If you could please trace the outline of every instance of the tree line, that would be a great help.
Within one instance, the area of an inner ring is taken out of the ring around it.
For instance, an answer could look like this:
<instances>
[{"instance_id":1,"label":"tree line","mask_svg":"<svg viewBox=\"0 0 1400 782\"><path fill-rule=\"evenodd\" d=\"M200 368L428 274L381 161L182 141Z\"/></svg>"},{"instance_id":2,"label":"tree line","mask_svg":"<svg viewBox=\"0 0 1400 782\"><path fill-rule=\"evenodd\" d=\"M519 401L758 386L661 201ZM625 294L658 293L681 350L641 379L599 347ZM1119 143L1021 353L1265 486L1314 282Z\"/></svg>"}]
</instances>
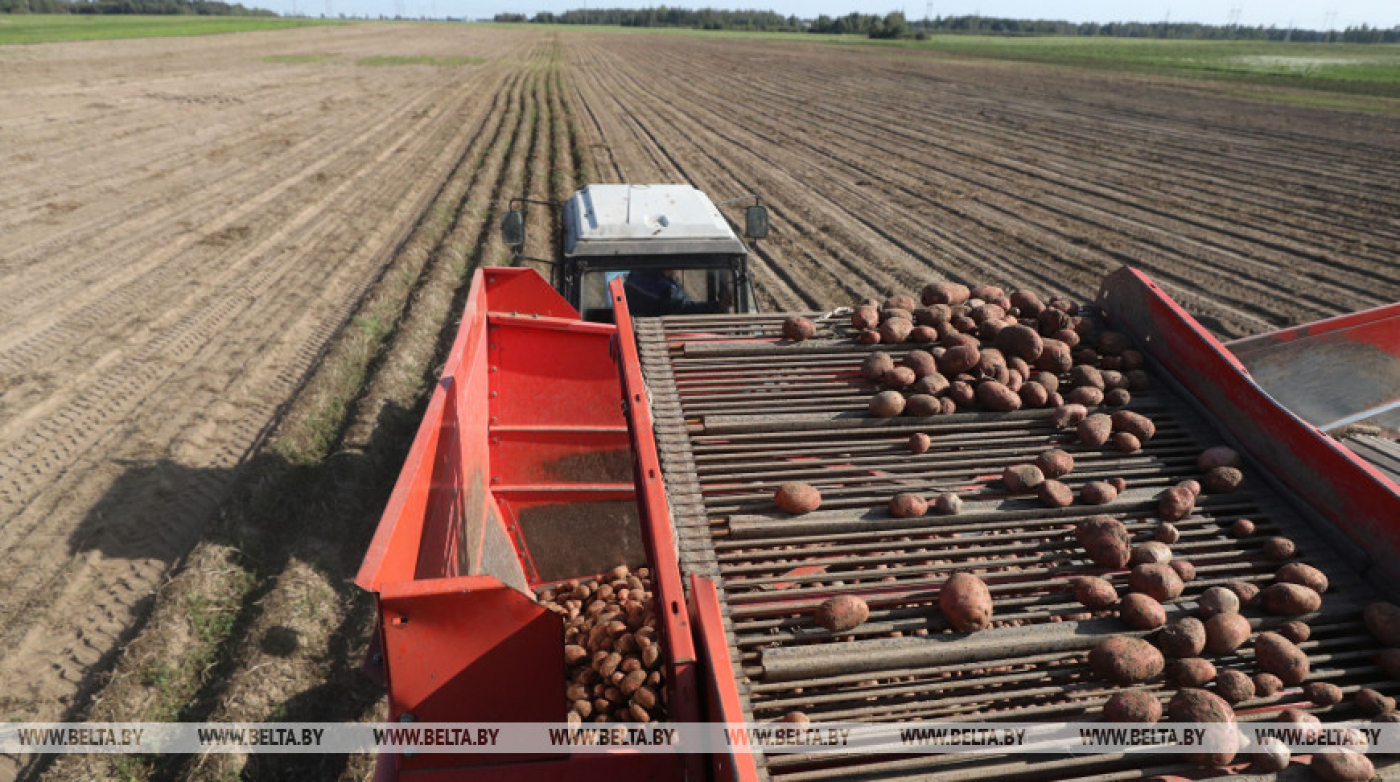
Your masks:
<instances>
[{"instance_id":1,"label":"tree line","mask_svg":"<svg viewBox=\"0 0 1400 782\"><path fill-rule=\"evenodd\" d=\"M0 13L17 14L111 14L160 15L244 16L276 17L276 13L266 9L248 8L240 4L233 4L211 0L0 0Z\"/></svg>"},{"instance_id":2,"label":"tree line","mask_svg":"<svg viewBox=\"0 0 1400 782\"><path fill-rule=\"evenodd\" d=\"M644 9L599 9L573 10L562 13L541 12L532 16L516 13L497 14L496 22L609 25L631 27L667 27L712 30L730 30L864 35L881 39L922 38L930 34L1035 35L1142 38L1193 40L1238 40L1369 43L1400 43L1400 27L1374 28L1364 25L1331 32L1271 26L1215 25L1185 22L1141 22L1077 23L1053 20L1030 20L963 15L911 21L898 11L884 15L853 13L838 17L822 15L810 20L761 10L686 9L663 7Z\"/></svg>"}]
</instances>

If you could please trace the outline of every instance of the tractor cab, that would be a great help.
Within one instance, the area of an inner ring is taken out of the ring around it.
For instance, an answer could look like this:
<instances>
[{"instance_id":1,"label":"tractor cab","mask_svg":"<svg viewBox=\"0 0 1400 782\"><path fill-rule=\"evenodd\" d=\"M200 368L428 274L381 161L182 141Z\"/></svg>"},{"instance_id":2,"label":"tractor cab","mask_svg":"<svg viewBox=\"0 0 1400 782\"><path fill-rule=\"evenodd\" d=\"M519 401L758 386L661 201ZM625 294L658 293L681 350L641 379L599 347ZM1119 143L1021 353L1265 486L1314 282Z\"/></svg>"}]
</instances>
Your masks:
<instances>
[{"instance_id":1,"label":"tractor cab","mask_svg":"<svg viewBox=\"0 0 1400 782\"><path fill-rule=\"evenodd\" d=\"M650 185L598 184L579 190L561 206L562 258L557 260L532 259L518 254L524 240L524 213L517 205L531 202L516 198L502 221L503 238L516 252L516 261L533 260L551 264L551 284L588 321L613 322L612 304L606 288L613 279L622 277L630 311L636 316L649 317L684 314L757 313L748 264L749 247L736 235L716 205L701 191L688 185ZM753 241L767 236L767 210L757 203L747 208L744 233Z\"/></svg>"}]
</instances>

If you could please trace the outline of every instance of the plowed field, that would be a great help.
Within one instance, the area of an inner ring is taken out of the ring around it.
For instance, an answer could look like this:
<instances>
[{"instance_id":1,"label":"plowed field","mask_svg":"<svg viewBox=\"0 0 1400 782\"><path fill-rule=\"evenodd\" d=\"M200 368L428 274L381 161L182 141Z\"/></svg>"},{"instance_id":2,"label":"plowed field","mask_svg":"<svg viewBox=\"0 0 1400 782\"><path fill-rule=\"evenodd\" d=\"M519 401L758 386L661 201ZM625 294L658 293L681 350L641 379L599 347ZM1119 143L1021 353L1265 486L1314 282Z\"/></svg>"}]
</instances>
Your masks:
<instances>
[{"instance_id":1,"label":"plowed field","mask_svg":"<svg viewBox=\"0 0 1400 782\"><path fill-rule=\"evenodd\" d=\"M438 266L507 262L493 224L510 195L560 199L584 181L690 181L719 199L756 192L772 210L773 233L756 258L759 294L765 309L826 308L946 276L1092 298L1100 276L1125 263L1139 266L1223 338L1400 300L1400 118L1237 98L1224 85L871 48L702 37L435 25L359 25L196 38L43 45L1 51L0 142L6 164L0 183L0 558L0 708L10 719L57 720L80 714L162 584L215 518L245 464L364 297L395 267L423 286ZM315 684L292 676L269 692L269 660L230 663L227 685L202 710L240 720L268 716L236 707L242 693L262 686L262 704ZM551 254L549 212L531 210L529 255ZM330 574L343 588L354 571ZM419 236L441 217L439 234Z\"/></svg>"}]
</instances>

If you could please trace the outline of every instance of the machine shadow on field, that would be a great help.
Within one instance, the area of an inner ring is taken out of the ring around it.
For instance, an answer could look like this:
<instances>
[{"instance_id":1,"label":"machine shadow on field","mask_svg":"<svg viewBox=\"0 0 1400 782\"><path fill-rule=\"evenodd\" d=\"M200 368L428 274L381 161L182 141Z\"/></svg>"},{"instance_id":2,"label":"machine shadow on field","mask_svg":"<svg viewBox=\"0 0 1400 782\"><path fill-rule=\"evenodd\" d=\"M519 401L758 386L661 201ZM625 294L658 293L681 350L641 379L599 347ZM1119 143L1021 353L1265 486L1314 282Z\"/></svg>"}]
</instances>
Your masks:
<instances>
[{"instance_id":1,"label":"machine shadow on field","mask_svg":"<svg viewBox=\"0 0 1400 782\"><path fill-rule=\"evenodd\" d=\"M383 688L361 669L374 618L374 600L353 582L420 421L427 398L410 408L389 402L379 410L367 439L356 447L345 446L313 465L296 465L267 448L233 470L190 468L167 460L131 463L68 540L73 553L95 550L110 558L157 559L168 569L201 542L231 549L253 585L227 604L212 650L190 650L210 657L195 693L174 703L169 718L182 722L235 719L250 720L336 722L369 719L383 697ZM349 768L350 755L251 755L239 776L245 780L336 779ZM124 648L138 637L162 611L153 611L154 595L142 595L136 621L100 661L83 671L80 693L62 717L66 722L83 719ZM276 594L285 574L312 572L333 591L325 603L335 607L312 626L303 606ZM278 686L241 686L234 708L226 702L231 684L258 668L290 660L277 674ZM149 757L153 779L186 778L199 758L192 756ZM162 603L172 598L168 590L191 590L198 579L177 575L162 590ZM19 776L37 780L50 763L41 759ZM109 708L119 705L102 693ZM163 662L178 667L181 659ZM323 640L307 644L310 635Z\"/></svg>"}]
</instances>

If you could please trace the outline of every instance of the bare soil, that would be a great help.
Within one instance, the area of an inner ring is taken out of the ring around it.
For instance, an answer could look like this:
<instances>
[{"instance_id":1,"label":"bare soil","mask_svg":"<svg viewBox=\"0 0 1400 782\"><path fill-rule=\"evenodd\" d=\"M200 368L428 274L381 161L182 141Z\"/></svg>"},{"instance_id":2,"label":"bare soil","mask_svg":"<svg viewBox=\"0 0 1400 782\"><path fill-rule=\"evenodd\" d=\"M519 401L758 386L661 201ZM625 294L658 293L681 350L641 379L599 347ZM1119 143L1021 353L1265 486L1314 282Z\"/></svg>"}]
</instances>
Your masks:
<instances>
[{"instance_id":1,"label":"bare soil","mask_svg":"<svg viewBox=\"0 0 1400 782\"><path fill-rule=\"evenodd\" d=\"M894 289L908 292L935 276L1024 286L1089 299L1103 275L1126 263L1142 269L1221 337L1237 337L1399 299L1400 173L1400 119L1388 116L1281 105L1228 96L1213 82L1122 75L1018 63L984 63L926 53L668 36L623 38L594 34L569 38L568 54L596 176L604 180L689 180L718 197L758 192L773 211L773 235L757 274L767 306L823 309Z\"/></svg>"},{"instance_id":2,"label":"bare soil","mask_svg":"<svg viewBox=\"0 0 1400 782\"><path fill-rule=\"evenodd\" d=\"M772 210L773 234L755 259L760 299L766 309L823 309L947 276L1091 298L1102 275L1126 263L1140 267L1221 337L1241 336L1400 299L1400 118L1246 100L1208 82L1121 75L878 49L714 38L409 25L360 25L226 36L34 46L1 52L8 85L0 90L0 143L8 161L0 189L0 557L0 707L10 720L136 717L176 692L156 713L223 720L369 718L376 693L357 672L373 609L350 581L413 428L415 411L450 339L470 268L509 261L493 226L510 195L558 199L586 181L690 181L719 199L756 192ZM206 778L362 778L368 763L218 757L126 766L0 758L0 776ZM203 593L231 595L231 621L189 691L169 687L153 666L198 649ZM322 438L292 493L256 465L272 446ZM332 390L346 375L345 341L382 329L388 336L349 395ZM359 65L361 57L483 58L453 67ZM549 210L531 209L529 255L552 253ZM255 528L267 556L240 571L241 528ZM403 309L383 319L365 304L396 281Z\"/></svg>"}]
</instances>

